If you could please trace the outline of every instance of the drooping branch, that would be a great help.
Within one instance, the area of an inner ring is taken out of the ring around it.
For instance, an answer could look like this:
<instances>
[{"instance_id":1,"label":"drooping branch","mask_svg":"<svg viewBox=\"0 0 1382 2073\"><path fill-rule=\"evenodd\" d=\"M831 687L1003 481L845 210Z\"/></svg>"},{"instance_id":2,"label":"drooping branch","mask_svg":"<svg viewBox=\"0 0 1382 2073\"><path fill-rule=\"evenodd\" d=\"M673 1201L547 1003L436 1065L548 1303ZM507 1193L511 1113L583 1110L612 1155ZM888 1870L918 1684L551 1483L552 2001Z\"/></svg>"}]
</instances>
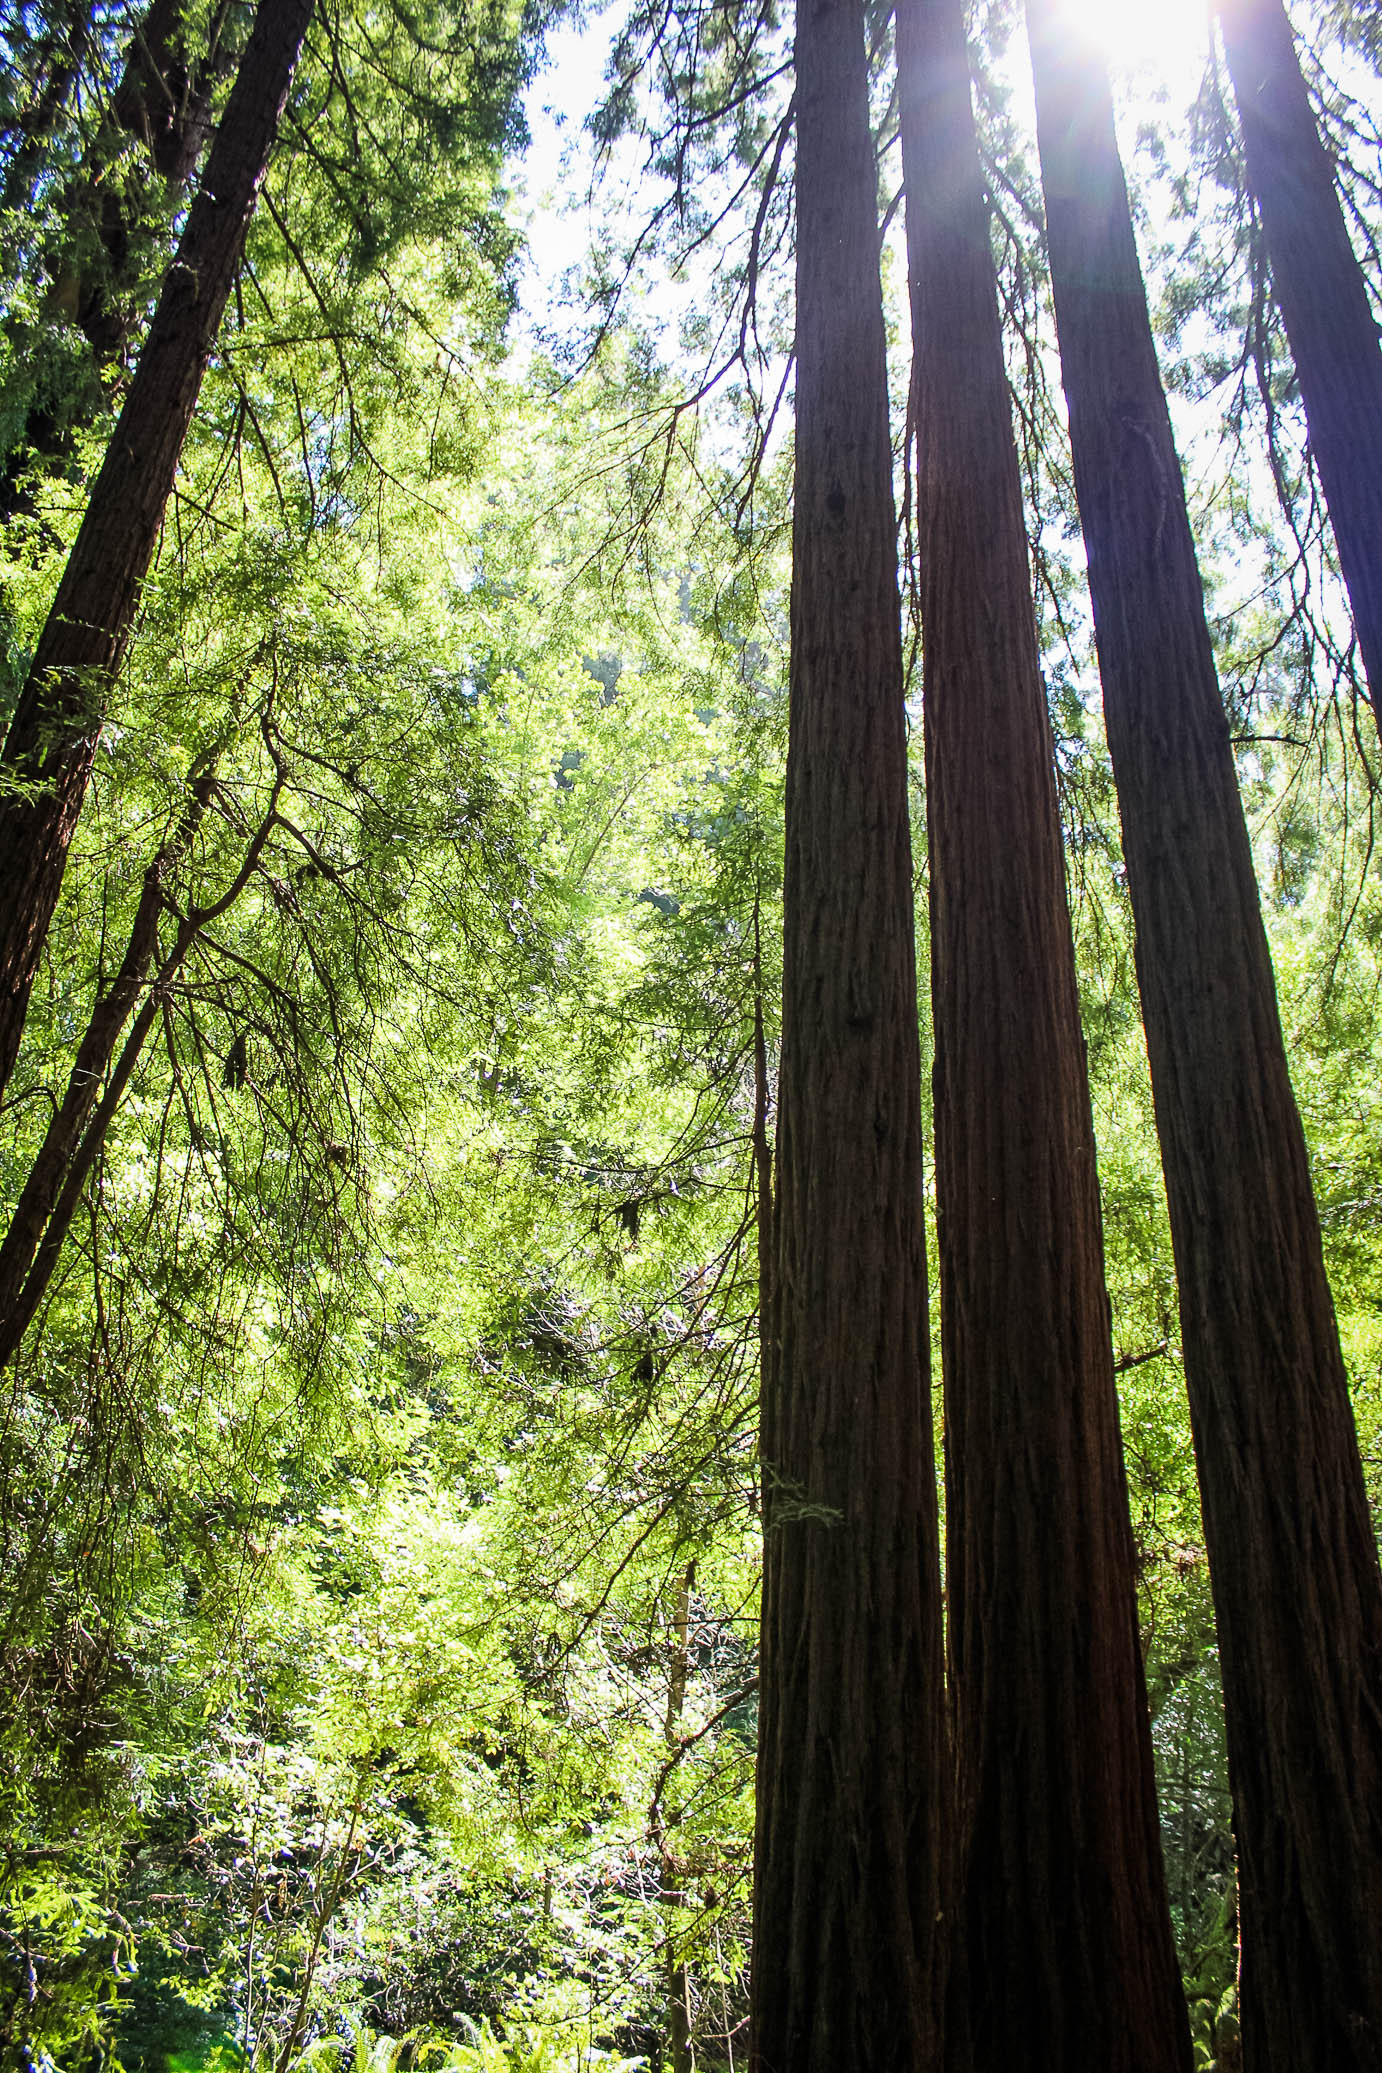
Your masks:
<instances>
[{"instance_id":1,"label":"drooping branch","mask_svg":"<svg viewBox=\"0 0 1382 2073\"><path fill-rule=\"evenodd\" d=\"M172 982L206 929L231 909L253 878L276 825L286 771L279 759L267 806L228 885L211 903L189 906L151 980L159 922L169 905L169 882L191 845L215 789L215 760L190 781L188 806L147 868L126 951L115 979L97 1002L69 1076L68 1087L37 1152L0 1249L0 1369L13 1358L46 1293L88 1179ZM110 1065L124 1025L141 991L144 995L113 1070Z\"/></svg>"}]
</instances>

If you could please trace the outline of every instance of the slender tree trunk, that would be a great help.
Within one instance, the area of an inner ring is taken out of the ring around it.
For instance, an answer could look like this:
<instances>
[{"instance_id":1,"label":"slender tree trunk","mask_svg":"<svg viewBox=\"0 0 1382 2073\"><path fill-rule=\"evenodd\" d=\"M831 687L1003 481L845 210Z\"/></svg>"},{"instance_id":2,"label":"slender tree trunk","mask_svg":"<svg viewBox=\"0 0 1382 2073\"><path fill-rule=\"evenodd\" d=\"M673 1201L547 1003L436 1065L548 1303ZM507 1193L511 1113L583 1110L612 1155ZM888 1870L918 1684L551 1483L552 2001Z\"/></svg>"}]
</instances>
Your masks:
<instances>
[{"instance_id":1,"label":"slender tree trunk","mask_svg":"<svg viewBox=\"0 0 1382 2073\"><path fill-rule=\"evenodd\" d=\"M112 680L122 660L174 477L312 10L313 0L263 0L178 251L171 264L138 366L21 693L0 763L0 877L7 895L0 917L0 1092L15 1062L32 982L60 889L66 856L88 781Z\"/></svg>"},{"instance_id":2,"label":"slender tree trunk","mask_svg":"<svg viewBox=\"0 0 1382 2073\"><path fill-rule=\"evenodd\" d=\"M690 1562L678 1587L674 1613L665 1737L669 1749L675 1751L679 1743L689 1670L688 1644L691 1594L695 1581L695 1561ZM671 2073L692 2073L690 1978L686 1962L677 1955L670 1928L666 1970ZM686 1903L674 1852L666 1832L676 1826L678 1815L670 1806L661 1818L660 1886L669 1914Z\"/></svg>"},{"instance_id":3,"label":"slender tree trunk","mask_svg":"<svg viewBox=\"0 0 1382 2073\"><path fill-rule=\"evenodd\" d=\"M1347 230L1331 161L1317 128L1282 0L1219 0L1218 14L1240 119L1247 181L1260 213L1274 286L1299 380L1312 450L1317 461L1374 706L1382 699L1382 351L1366 285Z\"/></svg>"},{"instance_id":4,"label":"slender tree trunk","mask_svg":"<svg viewBox=\"0 0 1382 2073\"><path fill-rule=\"evenodd\" d=\"M948 1631L959 1806L956 1957L947 2009L947 2064L963 2073L1185 2073L1191 2052L1165 1889L1136 1613L1133 1546L1120 1441L1093 1139L1048 719L1039 665L1023 515L960 0L898 0L897 31L915 351L918 511L931 880L937 1182L947 1446Z\"/></svg>"},{"instance_id":5,"label":"slender tree trunk","mask_svg":"<svg viewBox=\"0 0 1382 2073\"><path fill-rule=\"evenodd\" d=\"M180 922L169 951L149 980L158 948L158 924L167 902L167 882L191 843L215 782L209 770L193 778L188 806L179 826L147 868L124 957L109 987L97 1001L75 1058L65 1094L53 1115L20 1194L0 1250L0 1370L13 1359L47 1291L86 1184L172 981L206 928L231 908L254 876L273 828L286 772L280 762L269 804L228 886L213 903L191 907ZM116 1047L141 991L144 995L116 1061Z\"/></svg>"},{"instance_id":6,"label":"slender tree trunk","mask_svg":"<svg viewBox=\"0 0 1382 2073\"><path fill-rule=\"evenodd\" d=\"M209 46L195 61L186 44L186 0L153 0L136 29L122 79L114 97L112 113L124 131L141 139L156 170L177 192L189 181L211 132L210 94L221 69L221 40L228 5L222 0L212 8Z\"/></svg>"},{"instance_id":7,"label":"slender tree trunk","mask_svg":"<svg viewBox=\"0 0 1382 2073\"><path fill-rule=\"evenodd\" d=\"M1052 0L1029 0L1051 267L1105 702L1137 937L1137 961L1179 1285L1183 1344L1218 1625L1239 1862L1244 2056L1253 2073L1377 2073L1382 2053L1382 1589L1301 1128L1289 1080L1269 956L1179 469L1151 334L1105 76L1072 46Z\"/></svg>"},{"instance_id":8,"label":"slender tree trunk","mask_svg":"<svg viewBox=\"0 0 1382 2073\"><path fill-rule=\"evenodd\" d=\"M938 1537L929 1383L914 932L895 530L874 165L861 0L803 0L797 16L797 392L782 1042L777 1135L776 1257L762 1437L765 1522L751 2063L763 2073L917 2073L934 2066L943 1752Z\"/></svg>"},{"instance_id":9,"label":"slender tree trunk","mask_svg":"<svg viewBox=\"0 0 1382 2073\"><path fill-rule=\"evenodd\" d=\"M753 1003L754 1103L752 1131L753 1182L755 1210L760 1390L763 1423L760 1439L760 1461L774 1457L766 1423L774 1395L775 1350L778 1334L774 1293L776 1280L775 1249L775 1207L773 1181L773 1152L770 1120L772 1097L766 1031L760 893L755 896L753 923L754 938Z\"/></svg>"},{"instance_id":10,"label":"slender tree trunk","mask_svg":"<svg viewBox=\"0 0 1382 2073\"><path fill-rule=\"evenodd\" d=\"M209 777L195 791L187 814L147 867L124 956L112 980L97 1000L74 1060L66 1092L51 1119L0 1246L0 1366L4 1365L6 1332L89 1116L95 1107L119 1037L148 978L158 948L158 927L165 905L165 881L189 843L206 804Z\"/></svg>"}]
</instances>

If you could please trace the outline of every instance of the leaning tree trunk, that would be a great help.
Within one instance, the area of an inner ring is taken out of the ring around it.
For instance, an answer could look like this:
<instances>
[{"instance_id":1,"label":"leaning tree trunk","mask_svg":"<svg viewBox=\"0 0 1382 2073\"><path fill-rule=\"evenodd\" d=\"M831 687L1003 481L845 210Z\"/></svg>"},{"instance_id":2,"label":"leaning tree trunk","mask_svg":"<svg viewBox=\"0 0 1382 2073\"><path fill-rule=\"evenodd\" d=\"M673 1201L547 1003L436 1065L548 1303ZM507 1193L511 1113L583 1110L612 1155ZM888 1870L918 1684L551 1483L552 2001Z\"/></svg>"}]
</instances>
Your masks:
<instances>
[{"instance_id":1,"label":"leaning tree trunk","mask_svg":"<svg viewBox=\"0 0 1382 2073\"><path fill-rule=\"evenodd\" d=\"M1273 282L1300 384L1311 447L1317 462L1374 706L1382 702L1382 352L1364 278L1348 234L1331 161L1317 128L1282 0L1219 0L1218 14L1240 119L1247 181L1260 213Z\"/></svg>"},{"instance_id":2,"label":"leaning tree trunk","mask_svg":"<svg viewBox=\"0 0 1382 2073\"><path fill-rule=\"evenodd\" d=\"M0 1370L14 1358L47 1293L85 1189L144 1048L187 957L209 927L233 907L260 868L263 851L277 825L277 809L288 773L264 728L277 769L269 802L226 889L206 905L187 903L167 954L157 962L159 925L169 901L168 881L189 849L215 785L213 762L190 779L187 809L146 870L125 953L109 985L97 999L71 1069L65 1095L55 1106L0 1245ZM141 993L143 997L121 1045L121 1035Z\"/></svg>"},{"instance_id":3,"label":"leaning tree trunk","mask_svg":"<svg viewBox=\"0 0 1382 2073\"><path fill-rule=\"evenodd\" d=\"M1151 334L1106 79L1093 60L1075 53L1055 0L1029 0L1051 268L1111 752L1137 937L1137 962L1179 1286L1183 1344L1218 1625L1239 1860L1243 2053L1252 2073L1377 2073L1382 2053L1382 1589L1302 1132L1289 1080L1269 955L1178 464Z\"/></svg>"},{"instance_id":4,"label":"leaning tree trunk","mask_svg":"<svg viewBox=\"0 0 1382 2073\"><path fill-rule=\"evenodd\" d=\"M948 2003L947 2064L961 2073L1183 2073L1191 2053L1163 1874L1136 1610L1134 1564L1110 1337L1095 1157L1048 719L1039 663L1022 506L960 0L898 0L897 31L915 354L918 523L930 849L937 1184L946 1421L949 1640L959 1819L954 1971Z\"/></svg>"},{"instance_id":5,"label":"leaning tree trunk","mask_svg":"<svg viewBox=\"0 0 1382 2073\"><path fill-rule=\"evenodd\" d=\"M225 67L223 28L226 0L214 7L207 50L194 62L186 47L186 0L153 0L133 31L123 73L90 153L64 190L65 229L55 250L42 252L35 264L49 275L48 303L68 311L90 355L75 395L37 397L21 412L0 464L0 524L33 507L26 481L32 468L54 472L73 455L77 433L91 424L126 353L141 314L142 280L150 246L165 237L210 133L212 93ZM11 167L11 183L21 197L43 169L42 132L34 131ZM157 180L130 180L124 169L110 164L135 137ZM11 353L23 364L33 343L30 326L15 318L11 324Z\"/></svg>"},{"instance_id":6,"label":"leaning tree trunk","mask_svg":"<svg viewBox=\"0 0 1382 2073\"><path fill-rule=\"evenodd\" d=\"M263 0L177 254L170 265L139 363L21 693L0 762L0 879L7 896L0 918L0 1092L17 1056L31 986L61 885L67 851L86 790L111 684L123 656L190 422L312 11L313 0Z\"/></svg>"},{"instance_id":7,"label":"leaning tree trunk","mask_svg":"<svg viewBox=\"0 0 1382 2073\"><path fill-rule=\"evenodd\" d=\"M762 2073L917 2073L933 2064L942 1768L942 1684L937 1513L931 1430L913 903L895 531L875 181L861 0L802 0L797 19L797 387L782 1041L777 1138L776 1274L763 1311L773 1321L765 1375L762 1451L765 1522L751 2063Z\"/></svg>"}]
</instances>

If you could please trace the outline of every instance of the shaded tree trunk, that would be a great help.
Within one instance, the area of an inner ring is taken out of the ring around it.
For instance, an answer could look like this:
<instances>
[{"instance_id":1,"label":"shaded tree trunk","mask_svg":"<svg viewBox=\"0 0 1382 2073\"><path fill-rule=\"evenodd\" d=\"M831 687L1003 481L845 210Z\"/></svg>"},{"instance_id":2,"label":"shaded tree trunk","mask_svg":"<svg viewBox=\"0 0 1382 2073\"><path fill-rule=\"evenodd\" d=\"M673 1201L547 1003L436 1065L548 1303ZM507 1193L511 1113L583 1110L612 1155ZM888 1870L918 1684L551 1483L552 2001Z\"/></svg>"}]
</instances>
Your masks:
<instances>
[{"instance_id":1,"label":"shaded tree trunk","mask_svg":"<svg viewBox=\"0 0 1382 2073\"><path fill-rule=\"evenodd\" d=\"M163 237L210 135L212 94L226 63L221 32L226 6L214 9L209 48L194 64L187 51L184 30L185 0L153 0L132 37L124 71L89 159L70 186L66 197L67 233L58 248L41 256L38 267L49 275L48 301L52 312L68 312L90 353L75 394L35 396L22 418L0 472L0 523L32 507L25 481L32 465L55 471L74 451L76 434L92 421L101 405L105 385L126 354L140 311L140 287L151 244ZM111 178L111 162L131 137L138 138L156 177L157 196L124 173ZM31 188L43 166L42 134L34 133L15 156L7 186ZM79 54L89 40L89 23L77 16L69 42ZM70 64L57 70L56 84L76 67ZM15 350L21 364L30 354Z\"/></svg>"},{"instance_id":2,"label":"shaded tree trunk","mask_svg":"<svg viewBox=\"0 0 1382 2073\"><path fill-rule=\"evenodd\" d=\"M194 61L187 47L185 31L186 0L152 0L134 38L111 111L123 130L141 139L157 172L177 191L188 182L211 133L210 93L221 70L221 34L227 9L225 0L212 9L209 48Z\"/></svg>"},{"instance_id":3,"label":"shaded tree trunk","mask_svg":"<svg viewBox=\"0 0 1382 2073\"><path fill-rule=\"evenodd\" d=\"M1312 449L1318 466L1374 706L1382 699L1382 350L1365 282L1348 234L1331 161L1319 134L1296 52L1292 30L1281 0L1219 0L1218 15L1240 120L1247 180L1261 217L1274 288L1298 375Z\"/></svg>"},{"instance_id":4,"label":"shaded tree trunk","mask_svg":"<svg viewBox=\"0 0 1382 2073\"><path fill-rule=\"evenodd\" d=\"M955 1958L947 2007L947 2064L959 2073L1187 2073L1191 2049L1166 1896L1136 1612L1134 1567L1104 1276L1100 1207L1048 718L1040 673L1021 496L960 0L898 0L897 28L915 358L918 513L931 894L937 1182L946 1421L949 1654L958 1792Z\"/></svg>"},{"instance_id":5,"label":"shaded tree trunk","mask_svg":"<svg viewBox=\"0 0 1382 2073\"><path fill-rule=\"evenodd\" d=\"M895 532L875 181L860 0L804 0L797 17L797 378L782 1050L779 1081L775 1255L761 1440L765 1518L751 2063L762 2073L915 2073L934 2064L942 1725L939 1571L928 1348L913 904Z\"/></svg>"},{"instance_id":6,"label":"shaded tree trunk","mask_svg":"<svg viewBox=\"0 0 1382 2073\"><path fill-rule=\"evenodd\" d=\"M233 906L252 879L273 829L287 770L276 754L276 779L265 814L248 843L239 866L222 895L205 906L191 906L180 921L168 953L156 967L159 924L168 902L167 884L191 844L214 787L214 766L193 776L186 812L146 869L124 957L108 988L96 1001L73 1064L65 1094L55 1110L19 1196L0 1250L0 1369L14 1358L45 1297L90 1174L172 983L203 932ZM116 1047L133 1010L133 1021L116 1060Z\"/></svg>"},{"instance_id":7,"label":"shaded tree trunk","mask_svg":"<svg viewBox=\"0 0 1382 2073\"><path fill-rule=\"evenodd\" d=\"M100 252L100 264L77 265L76 275L56 284L68 299L100 373L112 368L126 349L136 320L142 243L165 229L211 135L211 95L225 64L221 33L225 4L213 10L208 50L194 64L185 48L185 0L153 0L134 34L121 80L112 99L108 124L112 140L99 146L83 192L73 198L73 208L92 215ZM113 144L126 137L137 137L165 188L153 213L146 197L131 196L126 183L102 177Z\"/></svg>"},{"instance_id":8,"label":"shaded tree trunk","mask_svg":"<svg viewBox=\"0 0 1382 2073\"><path fill-rule=\"evenodd\" d=\"M35 971L59 892L68 848L87 785L111 684L123 656L203 377L231 286L314 0L261 0L255 24L177 253L170 266L138 366L17 704L0 765L0 877L8 896L0 921L0 1091L14 1066Z\"/></svg>"},{"instance_id":9,"label":"shaded tree trunk","mask_svg":"<svg viewBox=\"0 0 1382 2073\"><path fill-rule=\"evenodd\" d=\"M677 1952L675 1938L675 1909L686 1904L677 1861L667 1833L677 1826L678 1812L665 1804L659 1822L660 1858L660 1891L670 1914L666 1963L667 2012L671 2073L692 2073L690 1971ZM670 1751L676 1752L680 1741L689 1669L690 1600L695 1581L696 1563L691 1560L678 1586L674 1608L667 1708L663 1732Z\"/></svg>"},{"instance_id":10,"label":"shaded tree trunk","mask_svg":"<svg viewBox=\"0 0 1382 2073\"><path fill-rule=\"evenodd\" d=\"M1179 1286L1183 1344L1218 1625L1239 1862L1244 2059L1255 2073L1377 2073L1382 2045L1382 1589L1301 1127L1290 1084L1269 955L1178 464L1151 333L1105 75L1075 51L1052 0L1029 0L1050 259L1105 703L1137 939L1137 962Z\"/></svg>"}]
</instances>

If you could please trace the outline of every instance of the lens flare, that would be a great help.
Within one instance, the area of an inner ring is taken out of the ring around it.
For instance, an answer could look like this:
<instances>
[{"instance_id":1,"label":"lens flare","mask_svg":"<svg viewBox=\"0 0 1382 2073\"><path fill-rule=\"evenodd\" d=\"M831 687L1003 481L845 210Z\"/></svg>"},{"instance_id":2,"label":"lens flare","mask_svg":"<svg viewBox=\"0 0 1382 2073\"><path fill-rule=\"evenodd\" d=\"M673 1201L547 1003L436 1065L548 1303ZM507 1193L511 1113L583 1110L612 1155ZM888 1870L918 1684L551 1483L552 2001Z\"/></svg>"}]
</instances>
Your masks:
<instances>
[{"instance_id":1,"label":"lens flare","mask_svg":"<svg viewBox=\"0 0 1382 2073\"><path fill-rule=\"evenodd\" d=\"M1063 0L1063 10L1072 32L1095 44L1113 67L1121 70L1160 74L1167 79L1200 70L1208 53L1210 31L1209 0Z\"/></svg>"}]
</instances>

